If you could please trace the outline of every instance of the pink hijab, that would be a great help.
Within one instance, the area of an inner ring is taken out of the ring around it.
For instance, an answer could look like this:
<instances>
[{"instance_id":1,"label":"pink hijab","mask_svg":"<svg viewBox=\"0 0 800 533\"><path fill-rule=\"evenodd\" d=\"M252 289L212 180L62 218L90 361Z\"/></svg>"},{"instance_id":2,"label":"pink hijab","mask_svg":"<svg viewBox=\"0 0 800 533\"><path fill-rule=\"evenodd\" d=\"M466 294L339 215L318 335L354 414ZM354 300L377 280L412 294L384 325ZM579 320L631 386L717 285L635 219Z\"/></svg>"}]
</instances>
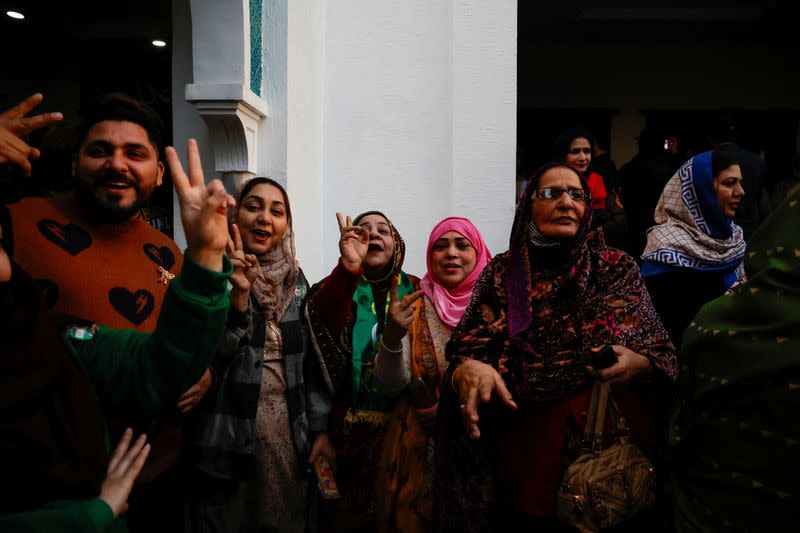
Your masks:
<instances>
[{"instance_id":1,"label":"pink hijab","mask_svg":"<svg viewBox=\"0 0 800 533\"><path fill-rule=\"evenodd\" d=\"M479 231L469 219L461 217L448 217L439 222L433 229L430 235L426 253L427 267L427 272L421 281L420 286L426 295L434 304L438 314L443 323L452 328L458 324L468 304L474 287L483 269L491 260L491 255ZM448 289L439 282L432 273L431 256L434 243L449 231L455 231L469 240L476 252L476 262L474 270L456 287L452 289Z\"/></svg>"}]
</instances>

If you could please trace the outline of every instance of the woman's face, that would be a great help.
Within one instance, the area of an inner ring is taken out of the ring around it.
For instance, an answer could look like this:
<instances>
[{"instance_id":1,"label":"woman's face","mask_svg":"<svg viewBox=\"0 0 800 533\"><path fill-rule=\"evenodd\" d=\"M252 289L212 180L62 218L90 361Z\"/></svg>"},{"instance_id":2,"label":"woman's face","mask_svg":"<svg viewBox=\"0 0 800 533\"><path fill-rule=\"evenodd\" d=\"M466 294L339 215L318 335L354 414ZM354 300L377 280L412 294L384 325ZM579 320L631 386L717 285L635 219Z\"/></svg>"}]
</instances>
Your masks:
<instances>
[{"instance_id":1,"label":"woman's face","mask_svg":"<svg viewBox=\"0 0 800 533\"><path fill-rule=\"evenodd\" d=\"M457 287L475 268L477 256L475 249L467 238L455 231L448 231L434 242L431 252L431 265L433 276L444 286L450 289Z\"/></svg>"},{"instance_id":2,"label":"woman's face","mask_svg":"<svg viewBox=\"0 0 800 533\"><path fill-rule=\"evenodd\" d=\"M578 137L571 142L564 163L576 171L581 175L585 175L591 162L591 155L592 149L589 140L584 137Z\"/></svg>"},{"instance_id":3,"label":"woman's face","mask_svg":"<svg viewBox=\"0 0 800 533\"><path fill-rule=\"evenodd\" d=\"M553 199L538 198L534 192L531 202L531 208L532 218L539 232L546 237L560 239L574 237L578 231L586 209L586 202L573 200L568 195L566 191L571 189L582 190L582 186L580 180L574 171L561 167L548 169L541 177L537 190L548 188L556 188L564 191L557 197Z\"/></svg>"},{"instance_id":4,"label":"woman's face","mask_svg":"<svg viewBox=\"0 0 800 533\"><path fill-rule=\"evenodd\" d=\"M260 184L253 187L240 201L237 216L237 223L242 239L245 252L259 256L279 245L285 234L288 226L287 210L282 192L275 186L268 184Z\"/></svg>"},{"instance_id":5,"label":"woman's face","mask_svg":"<svg viewBox=\"0 0 800 533\"><path fill-rule=\"evenodd\" d=\"M359 222L359 226L367 231L369 235L368 251L363 263L365 270L375 274L383 271L385 267L389 266L392 262L395 244L393 238L391 228L385 218L376 214L371 214L362 218Z\"/></svg>"},{"instance_id":6,"label":"woman's face","mask_svg":"<svg viewBox=\"0 0 800 533\"><path fill-rule=\"evenodd\" d=\"M716 194L717 201L723 213L726 217L733 218L740 204L741 199L745 194L742 184L742 177L739 165L735 164L720 171L718 175L714 177L714 187Z\"/></svg>"}]
</instances>

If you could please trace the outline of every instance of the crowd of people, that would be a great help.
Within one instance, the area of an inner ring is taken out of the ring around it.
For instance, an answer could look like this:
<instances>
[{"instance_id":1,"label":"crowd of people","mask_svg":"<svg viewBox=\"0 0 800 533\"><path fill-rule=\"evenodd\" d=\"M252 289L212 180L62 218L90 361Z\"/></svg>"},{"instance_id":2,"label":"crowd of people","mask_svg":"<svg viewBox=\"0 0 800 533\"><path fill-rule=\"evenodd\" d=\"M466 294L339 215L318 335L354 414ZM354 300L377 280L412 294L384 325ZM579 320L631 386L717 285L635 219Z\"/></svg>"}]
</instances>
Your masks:
<instances>
[{"instance_id":1,"label":"crowd of people","mask_svg":"<svg viewBox=\"0 0 800 533\"><path fill-rule=\"evenodd\" d=\"M420 278L404 271L405 240L387 215L375 209L353 217L337 212L340 257L326 278L310 284L297 262L290 197L280 183L266 177L252 178L231 195L218 180L205 181L196 142L187 141L187 168L162 140L161 121L146 105L123 94L100 97L78 127L72 192L0 205L0 452L0 531L561 531L580 521L587 531L796 531L800 432L795 413L800 405L800 245L795 228L800 220L800 191L791 184L763 224L755 200L744 228L735 221L759 176L754 161L720 132L714 149L675 163L674 158L646 161L648 137L640 138L640 157L619 170L591 158L605 155L587 129L573 128L555 139L552 160L529 177L519 198L507 250L492 256L475 221L453 215L435 224L428 237L425 274ZM635 493L624 473L622 503L590 490L586 505L566 506L565 471L575 460L630 440L653 465L645 510L608 517L612 506L626 508ZM28 173L40 154L22 136L63 119L60 112L29 116L43 98L36 94L0 116L0 161ZM163 153L174 185L187 244L186 252L140 217L140 210L164 177ZM609 394L607 426L590 424L606 407L597 394Z\"/></svg>"}]
</instances>

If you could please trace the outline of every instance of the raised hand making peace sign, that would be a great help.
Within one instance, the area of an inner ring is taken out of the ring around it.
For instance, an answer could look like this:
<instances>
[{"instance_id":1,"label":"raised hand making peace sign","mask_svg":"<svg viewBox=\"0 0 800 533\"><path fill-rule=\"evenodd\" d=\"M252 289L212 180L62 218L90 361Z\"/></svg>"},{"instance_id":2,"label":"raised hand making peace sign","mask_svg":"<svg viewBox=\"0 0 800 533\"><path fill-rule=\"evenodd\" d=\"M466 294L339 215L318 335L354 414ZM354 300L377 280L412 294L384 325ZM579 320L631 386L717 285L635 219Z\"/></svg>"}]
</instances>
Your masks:
<instances>
[{"instance_id":1,"label":"raised hand making peace sign","mask_svg":"<svg viewBox=\"0 0 800 533\"><path fill-rule=\"evenodd\" d=\"M230 280L232 285L231 296L231 305L237 309L244 312L247 308L250 291L253 283L258 276L260 268L258 260L255 255L245 253L240 232L237 224L232 224L231 227L233 235L228 241L226 248L227 254L234 267Z\"/></svg>"},{"instance_id":2,"label":"raised hand making peace sign","mask_svg":"<svg viewBox=\"0 0 800 533\"><path fill-rule=\"evenodd\" d=\"M357 272L361 267L363 261L367 254L369 246L369 232L359 226L352 225L352 220L350 216L345 217L337 211L336 215L340 233L339 248L343 265L351 272Z\"/></svg>"},{"instance_id":3,"label":"raised hand making peace sign","mask_svg":"<svg viewBox=\"0 0 800 533\"><path fill-rule=\"evenodd\" d=\"M235 199L227 194L221 181L217 179L205 184L197 142L193 139L188 139L187 145L188 177L184 170L175 150L172 146L165 148L166 158L172 177L174 186L180 202L181 217L187 242L187 254L198 264L210 270L222 271L222 257L229 239L227 215L227 209L235 206Z\"/></svg>"},{"instance_id":4,"label":"raised hand making peace sign","mask_svg":"<svg viewBox=\"0 0 800 533\"><path fill-rule=\"evenodd\" d=\"M46 113L30 117L25 116L43 100L42 94L38 93L27 98L12 108L0 115L0 164L10 161L20 167L26 175L30 175L32 169L30 160L38 158L40 154L38 149L29 146L20 137L49 124L62 120L62 114L57 112Z\"/></svg>"},{"instance_id":5,"label":"raised hand making peace sign","mask_svg":"<svg viewBox=\"0 0 800 533\"><path fill-rule=\"evenodd\" d=\"M393 280L391 288L388 314L388 318L383 333L382 340L387 349L396 351L399 347L402 338L406 335L408 328L412 321L414 310L412 304L424 294L424 291L419 290L400 299L398 293L399 276L396 276Z\"/></svg>"}]
</instances>

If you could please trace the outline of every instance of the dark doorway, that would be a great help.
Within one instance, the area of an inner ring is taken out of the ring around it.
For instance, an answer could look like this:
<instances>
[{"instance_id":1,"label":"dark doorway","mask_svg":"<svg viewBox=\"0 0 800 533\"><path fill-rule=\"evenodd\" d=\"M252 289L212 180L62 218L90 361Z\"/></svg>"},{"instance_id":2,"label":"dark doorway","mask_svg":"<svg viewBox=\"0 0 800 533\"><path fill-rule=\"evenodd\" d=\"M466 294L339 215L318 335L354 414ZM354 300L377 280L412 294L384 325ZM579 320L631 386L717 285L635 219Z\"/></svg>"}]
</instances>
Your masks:
<instances>
[{"instance_id":1,"label":"dark doorway","mask_svg":"<svg viewBox=\"0 0 800 533\"><path fill-rule=\"evenodd\" d=\"M153 107L163 120L165 142L171 144L172 120L171 32L172 26L171 2L159 0L145 0L117 2L29 2L12 0L0 2L0 43L5 51L4 79L0 89L0 109L7 109L32 93L41 92L45 98L40 111L61 111L65 117L63 123L30 134L28 141L42 150L42 157L34 163L32 178L23 180L13 175L2 193L6 201L20 195L40 195L69 189L71 185L71 158L74 151L74 128L79 122L81 110L101 93L115 91L125 92ZM165 182L152 197L145 216L158 228L172 235L172 185L166 175ZM20 11L25 18L17 21L5 15L7 10ZM162 40L166 46L154 47L153 40Z\"/></svg>"}]
</instances>

